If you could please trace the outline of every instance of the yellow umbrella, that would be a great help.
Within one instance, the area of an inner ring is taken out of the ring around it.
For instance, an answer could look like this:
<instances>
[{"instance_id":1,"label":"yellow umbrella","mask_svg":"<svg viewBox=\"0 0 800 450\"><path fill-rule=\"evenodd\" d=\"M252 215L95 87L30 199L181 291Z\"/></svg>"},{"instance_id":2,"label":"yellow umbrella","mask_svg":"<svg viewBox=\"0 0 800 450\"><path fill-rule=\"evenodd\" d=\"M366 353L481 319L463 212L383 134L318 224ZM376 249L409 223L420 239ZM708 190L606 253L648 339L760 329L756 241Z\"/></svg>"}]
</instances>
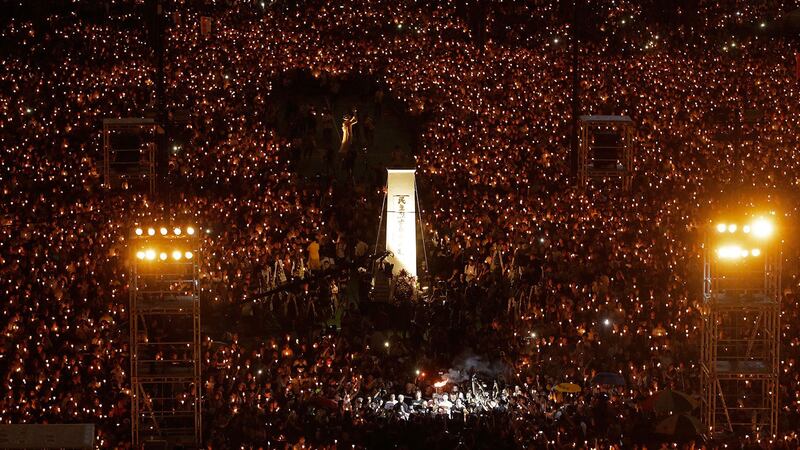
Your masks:
<instances>
[{"instance_id":1,"label":"yellow umbrella","mask_svg":"<svg viewBox=\"0 0 800 450\"><path fill-rule=\"evenodd\" d=\"M581 391L581 387L579 385L572 383L561 383L556 385L553 389L559 392L570 393L576 393Z\"/></svg>"}]
</instances>

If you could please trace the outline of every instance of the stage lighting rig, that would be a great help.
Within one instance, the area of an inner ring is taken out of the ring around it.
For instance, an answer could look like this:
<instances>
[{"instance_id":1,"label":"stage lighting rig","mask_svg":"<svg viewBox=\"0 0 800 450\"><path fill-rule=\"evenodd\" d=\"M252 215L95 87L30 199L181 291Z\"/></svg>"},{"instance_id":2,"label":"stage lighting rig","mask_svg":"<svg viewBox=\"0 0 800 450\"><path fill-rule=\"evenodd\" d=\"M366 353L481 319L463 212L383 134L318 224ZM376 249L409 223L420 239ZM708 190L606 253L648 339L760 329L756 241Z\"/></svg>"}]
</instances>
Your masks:
<instances>
[{"instance_id":1,"label":"stage lighting rig","mask_svg":"<svg viewBox=\"0 0 800 450\"><path fill-rule=\"evenodd\" d=\"M716 232L709 235L709 243L713 246L715 254L719 260L740 261L750 257L757 258L761 256L763 251L762 247L768 248L774 244L772 239L776 229L775 221L772 214L755 216L740 227L737 222L722 221L713 226Z\"/></svg>"},{"instance_id":2,"label":"stage lighting rig","mask_svg":"<svg viewBox=\"0 0 800 450\"><path fill-rule=\"evenodd\" d=\"M166 261L170 255L173 262L174 261L179 261L184 260L188 261L192 259L194 254L191 250L180 249L176 248L171 250L167 249L147 248L143 248L135 251L136 258L141 261L154 261L157 254L161 261Z\"/></svg>"},{"instance_id":3,"label":"stage lighting rig","mask_svg":"<svg viewBox=\"0 0 800 450\"><path fill-rule=\"evenodd\" d=\"M133 230L133 238L139 238L156 237L157 234L165 238L173 239L176 238L182 238L187 239L195 236L196 232L196 227L193 225L175 225L169 226L165 224L154 224L147 226L136 226Z\"/></svg>"},{"instance_id":4,"label":"stage lighting rig","mask_svg":"<svg viewBox=\"0 0 800 450\"><path fill-rule=\"evenodd\" d=\"M720 433L749 434L755 427L765 438L776 435L778 424L780 351L781 253L780 225L774 212L727 217L709 224L704 243L702 326L700 350L702 396L701 417L705 433L712 437ZM747 392L747 404L741 404L741 392Z\"/></svg>"},{"instance_id":5,"label":"stage lighting rig","mask_svg":"<svg viewBox=\"0 0 800 450\"><path fill-rule=\"evenodd\" d=\"M167 437L170 443L196 449L202 438L202 393L195 388L201 385L201 341L199 287L199 240L195 232L197 225L154 220L153 223L134 224L128 244L132 259L130 277L130 298L131 386L131 425L132 441L137 444ZM159 355L177 351L188 352L181 360L163 360ZM148 335L156 320L169 331L167 335Z\"/></svg>"},{"instance_id":6,"label":"stage lighting rig","mask_svg":"<svg viewBox=\"0 0 800 450\"><path fill-rule=\"evenodd\" d=\"M153 263L160 264L191 263L197 250L196 228L192 225L172 225L155 223L157 224L134 227L132 234L132 252L138 263L143 264Z\"/></svg>"}]
</instances>

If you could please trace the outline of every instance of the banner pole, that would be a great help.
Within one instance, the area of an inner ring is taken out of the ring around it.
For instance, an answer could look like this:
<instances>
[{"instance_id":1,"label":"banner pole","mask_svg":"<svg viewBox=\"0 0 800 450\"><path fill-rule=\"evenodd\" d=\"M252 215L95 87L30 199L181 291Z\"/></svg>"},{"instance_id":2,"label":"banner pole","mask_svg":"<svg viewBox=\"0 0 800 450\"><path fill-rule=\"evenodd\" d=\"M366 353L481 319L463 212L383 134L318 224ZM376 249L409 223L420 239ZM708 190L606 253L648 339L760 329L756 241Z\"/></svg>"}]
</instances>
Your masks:
<instances>
[{"instance_id":1,"label":"banner pole","mask_svg":"<svg viewBox=\"0 0 800 450\"><path fill-rule=\"evenodd\" d=\"M425 270L427 276L430 272L428 263L426 246L425 239L424 223L422 217L422 210L418 191L417 193L416 180L416 176L414 182L415 190L415 196L417 204L418 217L417 218L420 226L424 258L425 262Z\"/></svg>"},{"instance_id":2,"label":"banner pole","mask_svg":"<svg viewBox=\"0 0 800 450\"><path fill-rule=\"evenodd\" d=\"M385 210L387 194L385 190L383 197L382 204L380 212L378 229L376 239L376 241L373 254L377 254L377 250L380 238L381 231L382 227L382 222Z\"/></svg>"}]
</instances>

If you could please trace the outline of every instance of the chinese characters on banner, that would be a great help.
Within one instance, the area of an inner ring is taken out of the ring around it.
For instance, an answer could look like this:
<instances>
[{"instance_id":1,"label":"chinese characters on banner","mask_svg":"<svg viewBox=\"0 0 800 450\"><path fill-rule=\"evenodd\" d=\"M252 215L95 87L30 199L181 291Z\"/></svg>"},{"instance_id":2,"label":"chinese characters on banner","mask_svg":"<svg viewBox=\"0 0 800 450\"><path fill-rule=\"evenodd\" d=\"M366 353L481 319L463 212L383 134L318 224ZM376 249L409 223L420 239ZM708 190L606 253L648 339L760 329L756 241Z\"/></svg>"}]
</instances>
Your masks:
<instances>
[{"instance_id":1,"label":"chinese characters on banner","mask_svg":"<svg viewBox=\"0 0 800 450\"><path fill-rule=\"evenodd\" d=\"M388 169L387 186L386 249L394 255L387 259L394 265L392 274L396 274L403 270L415 278L417 274L416 259L416 222L415 169Z\"/></svg>"}]
</instances>

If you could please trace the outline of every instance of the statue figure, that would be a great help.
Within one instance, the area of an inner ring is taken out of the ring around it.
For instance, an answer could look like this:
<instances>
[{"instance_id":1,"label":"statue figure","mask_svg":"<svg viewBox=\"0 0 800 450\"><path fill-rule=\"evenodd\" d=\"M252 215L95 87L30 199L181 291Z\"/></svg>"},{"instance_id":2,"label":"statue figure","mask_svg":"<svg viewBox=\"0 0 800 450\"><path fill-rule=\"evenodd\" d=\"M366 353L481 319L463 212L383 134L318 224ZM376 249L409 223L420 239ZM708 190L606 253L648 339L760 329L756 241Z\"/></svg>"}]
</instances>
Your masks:
<instances>
[{"instance_id":1,"label":"statue figure","mask_svg":"<svg viewBox=\"0 0 800 450\"><path fill-rule=\"evenodd\" d=\"M345 115L343 119L342 126L342 141L340 147L339 153L345 155L348 153L352 143L352 134L353 132L352 127L358 122L355 109L352 115Z\"/></svg>"}]
</instances>

